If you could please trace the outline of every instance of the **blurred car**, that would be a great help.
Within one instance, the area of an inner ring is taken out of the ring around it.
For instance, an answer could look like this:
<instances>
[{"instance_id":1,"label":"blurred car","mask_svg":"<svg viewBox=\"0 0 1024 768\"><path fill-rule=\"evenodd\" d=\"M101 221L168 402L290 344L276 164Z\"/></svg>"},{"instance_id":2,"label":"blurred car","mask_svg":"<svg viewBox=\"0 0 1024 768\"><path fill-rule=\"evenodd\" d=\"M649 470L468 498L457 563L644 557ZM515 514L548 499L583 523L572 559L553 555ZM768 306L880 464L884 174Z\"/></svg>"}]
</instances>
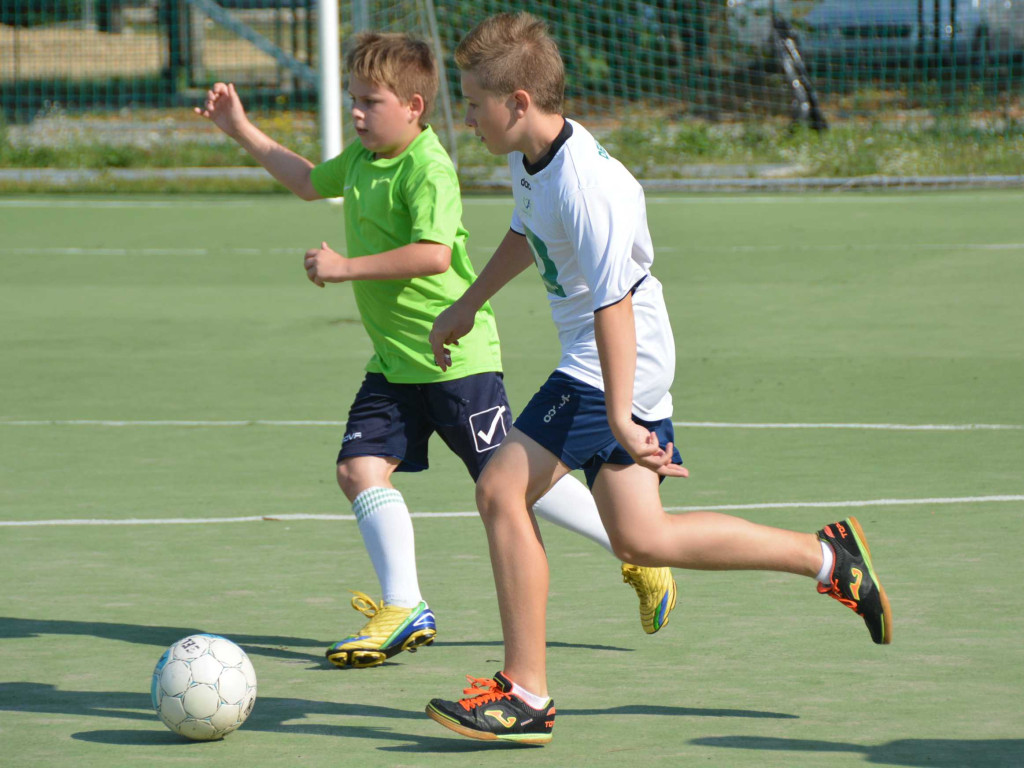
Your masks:
<instances>
[{"instance_id":1,"label":"blurred car","mask_svg":"<svg viewBox=\"0 0 1024 768\"><path fill-rule=\"evenodd\" d=\"M874 61L909 59L922 55L969 56L1003 59L1024 56L1024 0L940 0L937 20L934 0L819 0L813 3L794 0L727 0L730 30L741 44L765 50L771 44L772 11L793 24L801 54L808 58L869 58Z\"/></svg>"}]
</instances>

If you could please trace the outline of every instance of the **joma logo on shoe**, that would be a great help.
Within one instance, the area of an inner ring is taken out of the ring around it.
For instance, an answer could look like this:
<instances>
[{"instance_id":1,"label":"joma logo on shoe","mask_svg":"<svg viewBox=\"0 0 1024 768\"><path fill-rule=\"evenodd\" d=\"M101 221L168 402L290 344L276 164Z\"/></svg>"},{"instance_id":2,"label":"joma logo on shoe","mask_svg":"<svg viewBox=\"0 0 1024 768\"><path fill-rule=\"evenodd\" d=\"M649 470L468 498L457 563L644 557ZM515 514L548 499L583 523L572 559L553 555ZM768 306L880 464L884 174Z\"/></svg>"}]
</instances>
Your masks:
<instances>
[{"instance_id":1,"label":"joma logo on shoe","mask_svg":"<svg viewBox=\"0 0 1024 768\"><path fill-rule=\"evenodd\" d=\"M495 719L505 728L510 728L516 724L516 717L514 716L506 718L501 710L486 710L484 714Z\"/></svg>"},{"instance_id":2,"label":"joma logo on shoe","mask_svg":"<svg viewBox=\"0 0 1024 768\"><path fill-rule=\"evenodd\" d=\"M851 573L855 580L850 583L850 590L855 600L860 601L859 591L863 578L863 572L859 569L855 568L851 568Z\"/></svg>"}]
</instances>

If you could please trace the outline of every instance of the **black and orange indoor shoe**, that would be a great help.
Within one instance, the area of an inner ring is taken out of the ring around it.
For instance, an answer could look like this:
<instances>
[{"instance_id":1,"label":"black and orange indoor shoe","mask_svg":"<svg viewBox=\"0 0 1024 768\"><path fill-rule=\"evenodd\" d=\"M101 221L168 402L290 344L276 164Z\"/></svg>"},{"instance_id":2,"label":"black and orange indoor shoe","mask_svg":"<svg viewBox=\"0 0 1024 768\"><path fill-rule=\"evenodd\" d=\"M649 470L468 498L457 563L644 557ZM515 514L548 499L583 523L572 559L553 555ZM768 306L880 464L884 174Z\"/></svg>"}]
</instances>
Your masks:
<instances>
[{"instance_id":1,"label":"black and orange indoor shoe","mask_svg":"<svg viewBox=\"0 0 1024 768\"><path fill-rule=\"evenodd\" d=\"M889 602L874 570L864 532L856 518L852 517L826 526L817 533L818 538L831 546L835 556L829 584L819 584L817 588L820 593L828 595L850 608L864 619L873 641L878 644L890 644L892 639L892 617Z\"/></svg>"},{"instance_id":2,"label":"black and orange indoor shoe","mask_svg":"<svg viewBox=\"0 0 1024 768\"><path fill-rule=\"evenodd\" d=\"M499 740L523 744L545 744L551 741L556 710L551 699L541 709L535 709L518 696L512 693L512 682L499 671L492 679L467 677L471 686L463 690L467 697L457 701L432 699L426 708L426 713L440 724L464 736L482 740Z\"/></svg>"}]
</instances>

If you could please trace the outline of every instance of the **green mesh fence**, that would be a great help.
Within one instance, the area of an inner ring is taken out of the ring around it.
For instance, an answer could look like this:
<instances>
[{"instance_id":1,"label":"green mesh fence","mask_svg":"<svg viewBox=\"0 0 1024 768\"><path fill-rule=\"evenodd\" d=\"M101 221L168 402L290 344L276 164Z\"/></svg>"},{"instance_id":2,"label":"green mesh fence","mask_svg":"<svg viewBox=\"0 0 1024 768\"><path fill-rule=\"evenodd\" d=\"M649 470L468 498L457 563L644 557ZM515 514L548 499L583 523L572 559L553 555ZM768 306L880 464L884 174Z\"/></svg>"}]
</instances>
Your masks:
<instances>
[{"instance_id":1,"label":"green mesh fence","mask_svg":"<svg viewBox=\"0 0 1024 768\"><path fill-rule=\"evenodd\" d=\"M179 105L214 79L231 79L259 96L267 96L285 106L315 105L315 73L311 67L315 53L314 0L228 0L219 4L209 0L55 0L3 0L0 12L0 101L7 120L26 121L53 107L73 111L136 107L168 107Z\"/></svg>"},{"instance_id":2,"label":"green mesh fence","mask_svg":"<svg viewBox=\"0 0 1024 768\"><path fill-rule=\"evenodd\" d=\"M362 28L405 30L433 40L444 62L448 90L436 120L443 136L454 137L460 122L458 75L450 55L463 33L485 16L498 11L527 10L547 20L567 62L569 112L597 125L614 126L652 118L663 121L666 133L702 121L710 125L804 124L814 131L856 122L923 127L954 116L976 130L1018 136L1022 122L1021 95L1024 84L1024 0L659 0L651 3L616 0L397 0L348 0L341 8L343 38ZM27 126L58 111L67 120L113 112L130 117L152 110L178 120L214 80L235 81L250 107L289 113L316 113L316 0L3 0L0 6L0 106L7 126Z\"/></svg>"}]
</instances>

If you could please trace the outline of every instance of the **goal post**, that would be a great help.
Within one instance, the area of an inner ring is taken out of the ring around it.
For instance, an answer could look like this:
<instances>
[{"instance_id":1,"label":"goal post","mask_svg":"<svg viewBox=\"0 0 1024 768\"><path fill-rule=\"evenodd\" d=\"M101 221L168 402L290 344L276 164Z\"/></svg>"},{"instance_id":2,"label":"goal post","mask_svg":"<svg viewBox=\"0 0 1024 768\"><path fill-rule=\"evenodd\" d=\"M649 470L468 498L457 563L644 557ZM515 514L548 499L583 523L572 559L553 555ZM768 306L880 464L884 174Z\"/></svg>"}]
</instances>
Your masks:
<instances>
[{"instance_id":1,"label":"goal post","mask_svg":"<svg viewBox=\"0 0 1024 768\"><path fill-rule=\"evenodd\" d=\"M340 38L339 11L338 0L318 0L319 82L318 86L319 106L319 125L321 134L322 160L328 160L341 153L343 141L341 83Z\"/></svg>"}]
</instances>

